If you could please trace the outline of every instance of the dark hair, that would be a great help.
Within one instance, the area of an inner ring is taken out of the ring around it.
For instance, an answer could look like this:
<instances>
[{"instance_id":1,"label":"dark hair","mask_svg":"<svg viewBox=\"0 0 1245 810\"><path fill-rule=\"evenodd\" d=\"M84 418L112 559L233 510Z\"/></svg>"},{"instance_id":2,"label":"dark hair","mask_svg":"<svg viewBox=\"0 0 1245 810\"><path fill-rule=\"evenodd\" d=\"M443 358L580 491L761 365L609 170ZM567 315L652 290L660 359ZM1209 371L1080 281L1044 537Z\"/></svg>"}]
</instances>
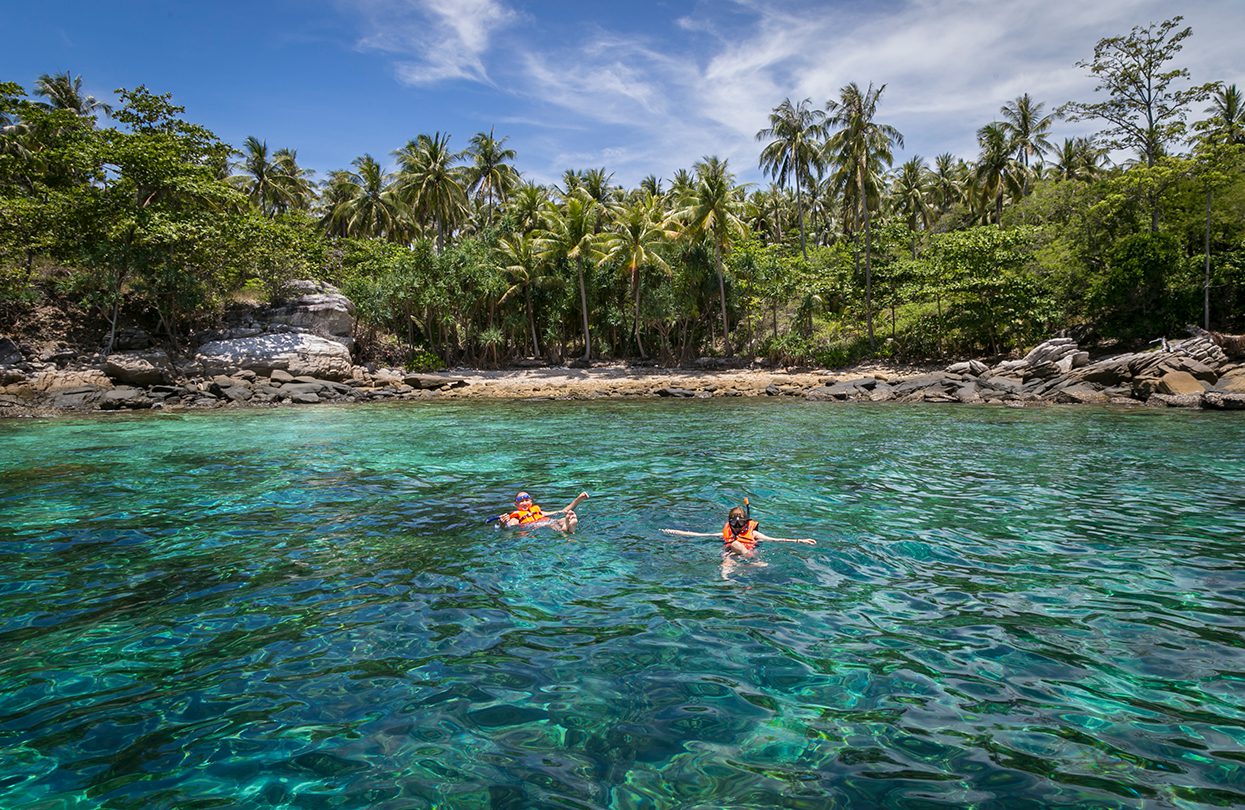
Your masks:
<instances>
[{"instance_id":1,"label":"dark hair","mask_svg":"<svg viewBox=\"0 0 1245 810\"><path fill-rule=\"evenodd\" d=\"M731 517L746 517L746 511L741 507L733 507L728 514L728 519Z\"/></svg>"}]
</instances>

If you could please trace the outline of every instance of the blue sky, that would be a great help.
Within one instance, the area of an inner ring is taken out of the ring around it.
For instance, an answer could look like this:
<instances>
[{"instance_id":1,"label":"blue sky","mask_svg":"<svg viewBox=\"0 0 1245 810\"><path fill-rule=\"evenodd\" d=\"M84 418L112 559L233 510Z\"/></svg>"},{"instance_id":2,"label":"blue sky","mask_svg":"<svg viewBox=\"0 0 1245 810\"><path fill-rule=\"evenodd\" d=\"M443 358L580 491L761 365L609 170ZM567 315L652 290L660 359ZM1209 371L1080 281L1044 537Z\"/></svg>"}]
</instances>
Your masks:
<instances>
[{"instance_id":1,"label":"blue sky","mask_svg":"<svg viewBox=\"0 0 1245 810\"><path fill-rule=\"evenodd\" d=\"M300 162L323 175L368 151L388 165L392 151L420 133L450 132L452 147L464 148L474 133L494 128L518 153L517 166L531 180L554 182L566 168L604 167L626 186L651 173L665 178L708 153L727 157L742 180L761 181L754 137L772 107L788 96L823 103L848 81L888 83L878 115L906 135L899 155L975 154L975 129L997 117L1000 105L1027 90L1051 108L1068 99L1090 99L1094 84L1075 63L1090 56L1096 39L1181 12L1195 32L1179 59L1197 81L1224 80L1245 85L1245 60L1239 56L1239 32L1245 29L1244 0L1040 0L823 0L718 0L706 2L532 0L212 0L188 2L145 0L39 3L0 0L0 78L30 86L38 73L70 70L99 98L136 84L172 93L191 118L236 145L249 135L298 151ZM1057 137L1084 133L1087 126L1060 123Z\"/></svg>"}]
</instances>

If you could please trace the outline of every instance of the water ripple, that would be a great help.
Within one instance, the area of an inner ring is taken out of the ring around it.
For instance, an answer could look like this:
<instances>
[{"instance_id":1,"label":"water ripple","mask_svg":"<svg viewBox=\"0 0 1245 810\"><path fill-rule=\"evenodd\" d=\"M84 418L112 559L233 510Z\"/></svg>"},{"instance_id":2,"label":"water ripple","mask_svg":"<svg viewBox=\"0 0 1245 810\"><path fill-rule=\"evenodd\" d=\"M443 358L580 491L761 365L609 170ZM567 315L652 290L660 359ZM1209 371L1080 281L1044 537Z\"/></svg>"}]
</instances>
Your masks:
<instances>
[{"instance_id":1,"label":"water ripple","mask_svg":"<svg viewBox=\"0 0 1245 810\"><path fill-rule=\"evenodd\" d=\"M467 403L0 423L0 645L0 744L5 752L2 806L594 807L1230 806L1245 802L1245 423L1209 415L1064 409L1038 411L701 403ZM716 542L666 538L658 527L713 530L745 493L767 533L820 538L818 547L769 545L758 564L722 571ZM520 488L533 489L548 509L590 489L579 535L501 533L485 523Z\"/></svg>"}]
</instances>

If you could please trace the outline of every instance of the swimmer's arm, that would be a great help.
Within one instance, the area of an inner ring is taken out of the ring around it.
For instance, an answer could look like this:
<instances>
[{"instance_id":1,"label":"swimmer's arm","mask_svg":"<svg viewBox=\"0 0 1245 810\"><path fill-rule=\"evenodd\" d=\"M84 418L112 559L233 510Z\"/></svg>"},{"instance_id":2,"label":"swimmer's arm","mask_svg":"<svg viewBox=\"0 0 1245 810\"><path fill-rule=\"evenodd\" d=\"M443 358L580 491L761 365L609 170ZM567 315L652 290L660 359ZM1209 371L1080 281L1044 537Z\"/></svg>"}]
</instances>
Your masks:
<instances>
[{"instance_id":1,"label":"swimmer's arm","mask_svg":"<svg viewBox=\"0 0 1245 810\"><path fill-rule=\"evenodd\" d=\"M812 545L816 545L816 540L809 538L782 538L772 537L764 534L757 529L754 534L758 541L781 542L788 542Z\"/></svg>"},{"instance_id":2,"label":"swimmer's arm","mask_svg":"<svg viewBox=\"0 0 1245 810\"><path fill-rule=\"evenodd\" d=\"M695 532L671 529L661 529L660 531L665 534L674 536L691 537L706 537L721 538L721 532Z\"/></svg>"}]
</instances>

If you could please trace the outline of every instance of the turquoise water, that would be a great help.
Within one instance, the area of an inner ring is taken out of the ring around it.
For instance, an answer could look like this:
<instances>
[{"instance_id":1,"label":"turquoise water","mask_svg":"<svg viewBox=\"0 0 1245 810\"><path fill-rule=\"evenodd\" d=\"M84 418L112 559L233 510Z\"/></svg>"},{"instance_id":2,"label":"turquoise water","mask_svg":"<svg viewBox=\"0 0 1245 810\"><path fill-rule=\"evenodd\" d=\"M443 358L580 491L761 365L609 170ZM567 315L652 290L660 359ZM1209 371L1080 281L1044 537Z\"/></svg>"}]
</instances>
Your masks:
<instances>
[{"instance_id":1,"label":"turquoise water","mask_svg":"<svg viewBox=\"0 0 1245 810\"><path fill-rule=\"evenodd\" d=\"M0 423L0 807L565 807L1195 807L1245 803L1245 419L1228 414L697 402L663 403L444 403ZM659 527L716 531L745 493L768 534L819 538L819 545L763 544L759 564L722 573L718 541L666 538ZM522 487L553 509L588 488L578 535L504 533L484 524Z\"/></svg>"}]
</instances>

